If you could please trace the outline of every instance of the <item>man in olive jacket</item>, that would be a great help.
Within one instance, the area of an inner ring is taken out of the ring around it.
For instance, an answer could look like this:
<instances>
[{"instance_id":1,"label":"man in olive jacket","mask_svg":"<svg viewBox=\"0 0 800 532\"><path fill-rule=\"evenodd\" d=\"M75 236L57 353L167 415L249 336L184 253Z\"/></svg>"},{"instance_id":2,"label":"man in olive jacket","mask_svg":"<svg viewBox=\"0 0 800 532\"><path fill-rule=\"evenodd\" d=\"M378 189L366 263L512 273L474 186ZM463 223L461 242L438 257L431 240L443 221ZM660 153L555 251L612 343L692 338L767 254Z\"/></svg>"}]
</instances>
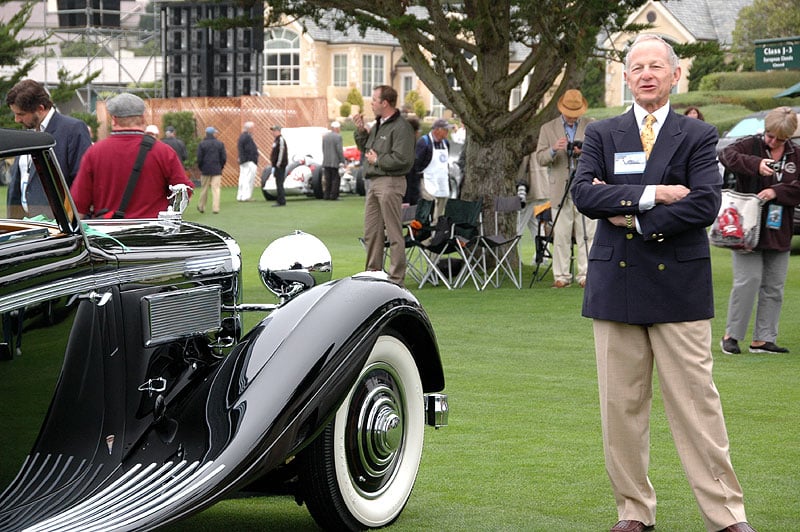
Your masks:
<instances>
[{"instance_id":1,"label":"man in olive jacket","mask_svg":"<svg viewBox=\"0 0 800 532\"><path fill-rule=\"evenodd\" d=\"M397 92L391 87L383 85L374 88L371 105L377 121L368 132L362 115L358 114L353 117L357 129L354 135L358 148L365 154L365 177L368 181L368 189L365 202L365 232L364 236L367 254L366 269L373 271L382 270L385 239L389 241L390 257L389 280L403 287L406 268L405 246L402 228L402 201L406 188L406 175L414 164L416 138L413 128L401 115L397 107Z\"/></svg>"}]
</instances>

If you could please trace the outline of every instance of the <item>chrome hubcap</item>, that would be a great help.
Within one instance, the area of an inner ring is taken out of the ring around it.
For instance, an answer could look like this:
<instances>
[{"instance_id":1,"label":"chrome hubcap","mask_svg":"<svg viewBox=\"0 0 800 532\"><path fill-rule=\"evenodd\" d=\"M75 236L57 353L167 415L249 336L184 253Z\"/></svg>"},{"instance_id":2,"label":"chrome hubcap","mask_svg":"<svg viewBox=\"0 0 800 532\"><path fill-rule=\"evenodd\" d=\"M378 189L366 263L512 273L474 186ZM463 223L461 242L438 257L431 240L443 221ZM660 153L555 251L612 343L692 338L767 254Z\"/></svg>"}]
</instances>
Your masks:
<instances>
[{"instance_id":1,"label":"chrome hubcap","mask_svg":"<svg viewBox=\"0 0 800 532\"><path fill-rule=\"evenodd\" d=\"M348 446L348 464L354 485L366 497L377 497L389 483L400 461L404 439L404 405L401 385L391 367L381 364L370 368L363 376L354 392L350 408L347 437L354 445Z\"/></svg>"}]
</instances>

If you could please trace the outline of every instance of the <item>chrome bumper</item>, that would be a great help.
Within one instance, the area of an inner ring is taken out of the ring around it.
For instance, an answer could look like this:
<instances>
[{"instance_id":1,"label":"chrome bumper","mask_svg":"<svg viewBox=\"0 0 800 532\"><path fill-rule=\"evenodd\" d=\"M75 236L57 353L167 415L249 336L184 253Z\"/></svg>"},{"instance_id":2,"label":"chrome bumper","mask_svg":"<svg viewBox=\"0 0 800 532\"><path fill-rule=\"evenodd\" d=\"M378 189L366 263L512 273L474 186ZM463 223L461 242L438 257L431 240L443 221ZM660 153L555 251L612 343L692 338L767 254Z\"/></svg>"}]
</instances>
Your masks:
<instances>
[{"instance_id":1,"label":"chrome bumper","mask_svg":"<svg viewBox=\"0 0 800 532\"><path fill-rule=\"evenodd\" d=\"M449 408L446 394L436 393L424 394L426 418L426 424L435 427L436 429L448 425L448 418Z\"/></svg>"}]
</instances>

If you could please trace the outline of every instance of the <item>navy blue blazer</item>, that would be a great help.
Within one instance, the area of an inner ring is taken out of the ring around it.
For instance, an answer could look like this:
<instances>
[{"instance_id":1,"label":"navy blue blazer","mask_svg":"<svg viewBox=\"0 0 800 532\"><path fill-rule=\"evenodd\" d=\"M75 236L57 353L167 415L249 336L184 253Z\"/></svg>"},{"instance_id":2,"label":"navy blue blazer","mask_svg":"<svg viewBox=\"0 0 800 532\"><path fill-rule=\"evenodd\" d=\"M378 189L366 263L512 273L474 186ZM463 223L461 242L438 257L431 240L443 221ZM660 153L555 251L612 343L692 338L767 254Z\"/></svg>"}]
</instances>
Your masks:
<instances>
[{"instance_id":1,"label":"navy blue blazer","mask_svg":"<svg viewBox=\"0 0 800 532\"><path fill-rule=\"evenodd\" d=\"M57 160L69 187L78 172L80 161L84 153L92 143L87 126L83 121L56 112L52 117L45 131L51 134L56 142L54 149ZM9 184L7 202L9 213L16 212L13 206L21 206L20 178L18 162L16 159L11 170ZM27 190L27 202L29 206L42 205L49 205L45 193L38 176L34 171L34 175L30 177ZM36 214L33 210L30 215Z\"/></svg>"},{"instance_id":2,"label":"navy blue blazer","mask_svg":"<svg viewBox=\"0 0 800 532\"><path fill-rule=\"evenodd\" d=\"M706 229L715 219L720 205L721 176L718 169L715 148L718 134L714 127L701 121L670 111L662 126L644 172L633 174L615 174L615 154L643 151L633 110L622 115L589 124L571 191L575 205L584 215L599 220L589 257L589 265L582 314L587 317L640 325L671 322L692 321L714 317L714 307L709 242ZM660 204L644 212L639 212L639 201L646 185L682 184L691 190L684 199L669 205ZM613 225L606 218L633 213L637 217L643 234ZM604 181L606 185L592 185L593 177Z\"/></svg>"}]
</instances>

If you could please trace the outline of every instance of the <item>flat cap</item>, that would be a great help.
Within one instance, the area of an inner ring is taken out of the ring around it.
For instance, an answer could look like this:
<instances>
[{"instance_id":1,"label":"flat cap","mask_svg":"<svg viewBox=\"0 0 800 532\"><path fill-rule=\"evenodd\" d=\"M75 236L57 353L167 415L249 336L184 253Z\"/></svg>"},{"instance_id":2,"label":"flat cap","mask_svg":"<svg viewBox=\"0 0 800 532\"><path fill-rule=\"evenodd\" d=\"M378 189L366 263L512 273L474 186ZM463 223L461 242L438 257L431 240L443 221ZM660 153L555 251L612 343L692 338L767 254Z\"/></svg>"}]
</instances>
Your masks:
<instances>
[{"instance_id":1,"label":"flat cap","mask_svg":"<svg viewBox=\"0 0 800 532\"><path fill-rule=\"evenodd\" d=\"M122 93L106 101L106 107L110 116L121 117L140 116L144 115L145 109L145 102L139 97L130 93Z\"/></svg>"},{"instance_id":2,"label":"flat cap","mask_svg":"<svg viewBox=\"0 0 800 532\"><path fill-rule=\"evenodd\" d=\"M282 129L280 125L273 125L271 128L271 130L276 131L281 131L281 129Z\"/></svg>"},{"instance_id":3,"label":"flat cap","mask_svg":"<svg viewBox=\"0 0 800 532\"><path fill-rule=\"evenodd\" d=\"M176 131L174 127L171 125L170 125L165 128L165 132L174 132Z\"/></svg>"}]
</instances>

